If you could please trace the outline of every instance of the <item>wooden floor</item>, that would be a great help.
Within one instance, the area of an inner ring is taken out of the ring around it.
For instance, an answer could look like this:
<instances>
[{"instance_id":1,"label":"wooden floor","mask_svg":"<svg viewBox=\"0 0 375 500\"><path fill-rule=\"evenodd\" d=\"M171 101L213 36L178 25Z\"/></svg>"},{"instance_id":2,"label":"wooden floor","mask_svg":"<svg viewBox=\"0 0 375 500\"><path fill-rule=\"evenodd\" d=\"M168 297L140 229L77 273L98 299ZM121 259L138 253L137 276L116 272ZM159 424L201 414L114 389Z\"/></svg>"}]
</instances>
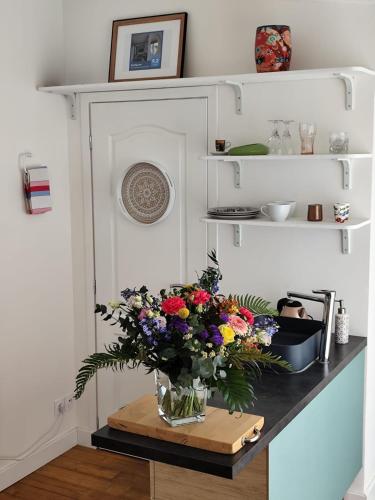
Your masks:
<instances>
[{"instance_id":1,"label":"wooden floor","mask_svg":"<svg viewBox=\"0 0 375 500\"><path fill-rule=\"evenodd\" d=\"M136 500L149 500L150 496L149 463L145 461L80 446L77 446L0 493L0 500L12 500L16 499L31 500L55 500L78 499L109 500L113 499Z\"/></svg>"}]
</instances>

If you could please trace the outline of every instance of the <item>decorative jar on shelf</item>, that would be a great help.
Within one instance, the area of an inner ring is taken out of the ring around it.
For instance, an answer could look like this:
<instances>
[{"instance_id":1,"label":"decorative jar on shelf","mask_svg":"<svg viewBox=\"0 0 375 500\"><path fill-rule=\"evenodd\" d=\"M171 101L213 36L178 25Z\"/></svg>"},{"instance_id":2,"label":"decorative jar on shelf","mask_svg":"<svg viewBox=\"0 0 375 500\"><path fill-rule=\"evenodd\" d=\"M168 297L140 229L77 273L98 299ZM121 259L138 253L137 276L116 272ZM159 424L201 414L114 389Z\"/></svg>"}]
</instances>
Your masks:
<instances>
[{"instance_id":1,"label":"decorative jar on shelf","mask_svg":"<svg viewBox=\"0 0 375 500\"><path fill-rule=\"evenodd\" d=\"M177 387L172 383L166 374L159 372L155 372L155 377L157 389L157 399L159 416L172 427L186 424L203 422L205 418L207 395L207 387L201 383L200 379L194 379L192 387Z\"/></svg>"},{"instance_id":2,"label":"decorative jar on shelf","mask_svg":"<svg viewBox=\"0 0 375 500\"><path fill-rule=\"evenodd\" d=\"M290 27L285 25L266 25L257 27L255 46L255 50L256 68L258 73L269 72L285 71L289 70L292 50L291 41L291 36Z\"/></svg>"}]
</instances>

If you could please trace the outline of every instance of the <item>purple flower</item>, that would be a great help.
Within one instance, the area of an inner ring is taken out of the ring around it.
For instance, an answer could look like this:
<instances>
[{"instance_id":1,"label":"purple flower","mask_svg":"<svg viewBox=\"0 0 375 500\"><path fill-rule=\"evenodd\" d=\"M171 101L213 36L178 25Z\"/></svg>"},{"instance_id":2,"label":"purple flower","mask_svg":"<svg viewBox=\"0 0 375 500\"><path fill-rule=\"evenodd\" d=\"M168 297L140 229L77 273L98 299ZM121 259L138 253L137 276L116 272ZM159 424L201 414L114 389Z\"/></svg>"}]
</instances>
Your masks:
<instances>
[{"instance_id":1,"label":"purple flower","mask_svg":"<svg viewBox=\"0 0 375 500\"><path fill-rule=\"evenodd\" d=\"M224 340L221 334L219 332L218 334L214 334L210 339L210 340L214 345L219 346L223 344Z\"/></svg>"},{"instance_id":2,"label":"purple flower","mask_svg":"<svg viewBox=\"0 0 375 500\"><path fill-rule=\"evenodd\" d=\"M208 338L209 336L209 332L208 334L207 330L203 330L199 335L199 336L201 340L201 341L205 342Z\"/></svg>"},{"instance_id":3,"label":"purple flower","mask_svg":"<svg viewBox=\"0 0 375 500\"><path fill-rule=\"evenodd\" d=\"M221 313L220 316L220 320L224 322L222 323L227 323L229 320L229 315L225 313Z\"/></svg>"},{"instance_id":4,"label":"purple flower","mask_svg":"<svg viewBox=\"0 0 375 500\"><path fill-rule=\"evenodd\" d=\"M211 334L211 336L216 335L221 335L219 330L217 326L213 324L212 323L209 327L209 330Z\"/></svg>"},{"instance_id":5,"label":"purple flower","mask_svg":"<svg viewBox=\"0 0 375 500\"><path fill-rule=\"evenodd\" d=\"M259 316L255 317L254 322L254 327L257 331L257 329L262 330L268 334L270 336L271 336L278 332L279 326L272 316L268 316L262 315L263 316Z\"/></svg>"},{"instance_id":6,"label":"purple flower","mask_svg":"<svg viewBox=\"0 0 375 500\"><path fill-rule=\"evenodd\" d=\"M174 329L183 334L187 334L189 331L189 326L186 322L186 321L177 316L173 316L170 321L169 323L169 327L170 329Z\"/></svg>"}]
</instances>

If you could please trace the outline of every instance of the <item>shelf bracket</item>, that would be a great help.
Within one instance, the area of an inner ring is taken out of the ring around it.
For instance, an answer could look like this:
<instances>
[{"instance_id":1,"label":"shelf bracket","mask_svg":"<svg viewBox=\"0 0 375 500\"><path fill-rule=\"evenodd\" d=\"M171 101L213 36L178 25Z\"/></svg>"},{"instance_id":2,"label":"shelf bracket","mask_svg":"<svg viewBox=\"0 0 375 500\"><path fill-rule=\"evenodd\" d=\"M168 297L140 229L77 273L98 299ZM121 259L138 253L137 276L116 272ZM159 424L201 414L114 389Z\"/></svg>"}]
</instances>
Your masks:
<instances>
[{"instance_id":1,"label":"shelf bracket","mask_svg":"<svg viewBox=\"0 0 375 500\"><path fill-rule=\"evenodd\" d=\"M77 93L73 93L71 94L66 94L65 97L67 100L69 107L70 112L70 116L72 120L76 120L77 119L77 115L78 103Z\"/></svg>"},{"instance_id":2,"label":"shelf bracket","mask_svg":"<svg viewBox=\"0 0 375 500\"><path fill-rule=\"evenodd\" d=\"M351 190L352 188L352 161L349 159L340 159L336 160L338 161L342 168L343 180L343 189L346 190Z\"/></svg>"},{"instance_id":3,"label":"shelf bracket","mask_svg":"<svg viewBox=\"0 0 375 500\"><path fill-rule=\"evenodd\" d=\"M224 159L225 162L231 162L233 166L234 170L234 187L238 189L241 188L241 179L242 165L242 161L238 160L228 160Z\"/></svg>"},{"instance_id":4,"label":"shelf bracket","mask_svg":"<svg viewBox=\"0 0 375 500\"><path fill-rule=\"evenodd\" d=\"M334 76L340 79L344 82L345 86L345 108L350 111L354 109L355 105L354 98L354 77L344 73L334 73Z\"/></svg>"},{"instance_id":5,"label":"shelf bracket","mask_svg":"<svg viewBox=\"0 0 375 500\"><path fill-rule=\"evenodd\" d=\"M234 234L234 246L237 247L241 247L242 245L242 229L241 225L237 224L235 224L234 226L233 224Z\"/></svg>"},{"instance_id":6,"label":"shelf bracket","mask_svg":"<svg viewBox=\"0 0 375 500\"><path fill-rule=\"evenodd\" d=\"M342 253L347 255L351 253L351 231L347 229L341 229L340 232L341 232L342 244Z\"/></svg>"},{"instance_id":7,"label":"shelf bracket","mask_svg":"<svg viewBox=\"0 0 375 500\"><path fill-rule=\"evenodd\" d=\"M236 113L239 114L243 114L243 106L244 96L243 87L243 83L239 82L235 82L230 80L226 80L220 83L227 85L232 87L235 93L235 101Z\"/></svg>"}]
</instances>

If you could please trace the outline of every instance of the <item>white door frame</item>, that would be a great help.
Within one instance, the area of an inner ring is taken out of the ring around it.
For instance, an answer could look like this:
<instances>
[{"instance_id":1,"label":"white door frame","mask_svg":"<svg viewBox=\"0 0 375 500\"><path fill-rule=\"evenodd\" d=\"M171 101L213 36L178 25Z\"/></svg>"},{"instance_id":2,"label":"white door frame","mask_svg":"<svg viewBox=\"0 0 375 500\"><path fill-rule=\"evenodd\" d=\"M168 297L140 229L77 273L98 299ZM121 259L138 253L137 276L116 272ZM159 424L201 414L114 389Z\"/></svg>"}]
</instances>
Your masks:
<instances>
[{"instance_id":1,"label":"white door frame","mask_svg":"<svg viewBox=\"0 0 375 500\"><path fill-rule=\"evenodd\" d=\"M72 188L77 196L82 195L81 203L82 215L79 221L73 221L75 237L79 234L82 239L77 259L82 261L74 266L80 270L79 276L74 276L75 286L75 297L79 296L83 312L78 305L75 313L76 323L76 337L77 363L96 350L96 330L95 317L93 313L95 305L95 276L92 173L90 140L91 134L91 105L95 103L173 99L207 98L207 129L208 144L213 147L215 139L218 135L218 110L219 86L204 86L202 87L191 87L107 92L85 93L80 95L80 124L71 127L80 127L80 144L76 144L70 152L72 167L79 162L81 166L78 185L72 181ZM95 383L91 383L78 406L78 441L84 444L89 443L90 433L98 427L98 411L97 384L95 379ZM217 186L217 169L210 167L209 172L210 185L215 188L208 190L208 204L214 204L218 197ZM217 247L217 229L210 224L208 236L211 245ZM78 131L77 129L72 131L74 136Z\"/></svg>"}]
</instances>

